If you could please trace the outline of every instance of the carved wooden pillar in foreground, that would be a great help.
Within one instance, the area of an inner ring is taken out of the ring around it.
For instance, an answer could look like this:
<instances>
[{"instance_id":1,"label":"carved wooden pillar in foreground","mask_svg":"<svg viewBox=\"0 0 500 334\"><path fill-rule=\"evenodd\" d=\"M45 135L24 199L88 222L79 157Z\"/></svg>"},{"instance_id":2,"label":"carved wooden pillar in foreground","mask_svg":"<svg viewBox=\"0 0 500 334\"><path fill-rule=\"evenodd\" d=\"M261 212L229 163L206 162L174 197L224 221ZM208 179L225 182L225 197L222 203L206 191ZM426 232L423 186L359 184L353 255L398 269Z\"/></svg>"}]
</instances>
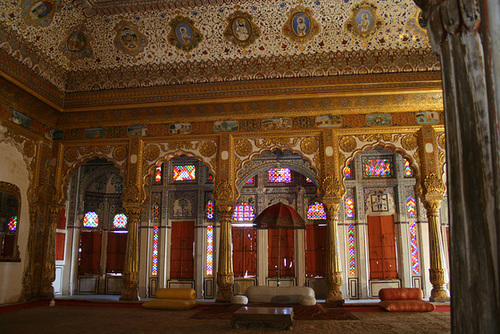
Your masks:
<instances>
[{"instance_id":1,"label":"carved wooden pillar in foreground","mask_svg":"<svg viewBox=\"0 0 500 334\"><path fill-rule=\"evenodd\" d=\"M344 300L340 288L342 284L342 273L340 261L340 256L338 242L339 238L338 234L337 221L338 213L341 201L340 192L340 185L337 179L330 175L323 180L320 190L318 190L319 194L322 199L327 215L327 246L326 250L327 254L327 265L326 272L328 287L328 294L326 301L330 303L336 303L343 304Z\"/></svg>"},{"instance_id":2,"label":"carved wooden pillar in foreground","mask_svg":"<svg viewBox=\"0 0 500 334\"><path fill-rule=\"evenodd\" d=\"M448 281L444 266L444 254L442 236L440 225L439 211L445 189L442 180L434 174L429 174L424 181L423 198L423 203L426 209L429 223L430 260L430 281L432 285L430 300L437 302L443 302L451 300L447 286Z\"/></svg>"},{"instance_id":3,"label":"carved wooden pillar in foreground","mask_svg":"<svg viewBox=\"0 0 500 334\"><path fill-rule=\"evenodd\" d=\"M41 297L46 298L52 298L54 295L53 283L55 280L55 257L56 241L55 239L58 215L61 210L62 206L55 204L50 204L47 206L48 212L48 222L46 226L46 249L44 255L44 263L42 283L41 292Z\"/></svg>"},{"instance_id":4,"label":"carved wooden pillar in foreground","mask_svg":"<svg viewBox=\"0 0 500 334\"><path fill-rule=\"evenodd\" d=\"M232 242L231 223L234 205L234 204L231 200L233 196L232 188L227 180L222 180L215 185L214 196L216 200L216 205L219 213L220 231L219 257L218 261L217 282L218 289L217 292L216 302L230 302L233 292L234 276L232 258Z\"/></svg>"},{"instance_id":5,"label":"carved wooden pillar in foreground","mask_svg":"<svg viewBox=\"0 0 500 334\"><path fill-rule=\"evenodd\" d=\"M137 186L131 182L126 187L122 195L123 206L125 209L128 217L127 226L128 230L127 245L123 278L124 287L121 295L120 300L134 301L139 300L138 293L139 274L138 273L138 229L142 208L139 202L139 190Z\"/></svg>"},{"instance_id":6,"label":"carved wooden pillar in foreground","mask_svg":"<svg viewBox=\"0 0 500 334\"><path fill-rule=\"evenodd\" d=\"M427 23L429 38L434 51L439 55L441 62L446 129L447 179L450 225L450 272L452 327L452 333L500 333L500 258L499 254L500 226L500 132L500 90L500 41L498 33L500 25L500 4L498 0L413 0L423 11L423 16Z\"/></svg>"}]
</instances>

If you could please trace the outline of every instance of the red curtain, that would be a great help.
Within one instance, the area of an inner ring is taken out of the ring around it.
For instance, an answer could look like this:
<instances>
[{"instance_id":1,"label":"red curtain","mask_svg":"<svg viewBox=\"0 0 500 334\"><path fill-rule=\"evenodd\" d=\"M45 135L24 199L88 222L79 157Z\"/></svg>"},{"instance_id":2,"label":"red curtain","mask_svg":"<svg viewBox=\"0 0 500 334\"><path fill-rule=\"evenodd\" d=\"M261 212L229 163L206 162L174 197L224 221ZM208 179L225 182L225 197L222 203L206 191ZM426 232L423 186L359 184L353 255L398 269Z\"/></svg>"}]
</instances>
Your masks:
<instances>
[{"instance_id":1,"label":"red curtain","mask_svg":"<svg viewBox=\"0 0 500 334\"><path fill-rule=\"evenodd\" d=\"M268 273L269 277L277 277L278 265L278 255L280 260L280 277L294 277L294 230L290 229L268 229L268 253L269 257L268 264ZM280 251L278 251L278 246L280 247Z\"/></svg>"},{"instance_id":2,"label":"red curtain","mask_svg":"<svg viewBox=\"0 0 500 334\"><path fill-rule=\"evenodd\" d=\"M79 268L79 275L94 275L100 273L101 242L102 237L102 233L99 231L82 231L80 234L80 245Z\"/></svg>"},{"instance_id":3,"label":"red curtain","mask_svg":"<svg viewBox=\"0 0 500 334\"><path fill-rule=\"evenodd\" d=\"M392 215L390 216L368 216L369 251L370 261L370 279L386 279L397 278L397 267L395 241L394 224L394 219Z\"/></svg>"},{"instance_id":4,"label":"red curtain","mask_svg":"<svg viewBox=\"0 0 500 334\"><path fill-rule=\"evenodd\" d=\"M194 222L190 222L173 222L171 232L171 265L170 269L171 273L170 277L173 279L194 279Z\"/></svg>"},{"instance_id":5,"label":"red curtain","mask_svg":"<svg viewBox=\"0 0 500 334\"><path fill-rule=\"evenodd\" d=\"M125 256L127 247L127 233L112 233L114 232L108 234L107 260L106 273L123 273L125 260Z\"/></svg>"},{"instance_id":6,"label":"red curtain","mask_svg":"<svg viewBox=\"0 0 500 334\"><path fill-rule=\"evenodd\" d=\"M55 259L58 260L64 260L65 242L65 233L56 232L56 254Z\"/></svg>"},{"instance_id":7,"label":"red curtain","mask_svg":"<svg viewBox=\"0 0 500 334\"><path fill-rule=\"evenodd\" d=\"M244 227L232 226L233 252L233 267L234 277L256 277L257 269L257 263L256 240L257 233L255 227Z\"/></svg>"},{"instance_id":8,"label":"red curtain","mask_svg":"<svg viewBox=\"0 0 500 334\"><path fill-rule=\"evenodd\" d=\"M306 277L325 277L326 273L326 253L327 233L326 226L320 226L315 224L313 225L307 225L306 230L305 261Z\"/></svg>"}]
</instances>

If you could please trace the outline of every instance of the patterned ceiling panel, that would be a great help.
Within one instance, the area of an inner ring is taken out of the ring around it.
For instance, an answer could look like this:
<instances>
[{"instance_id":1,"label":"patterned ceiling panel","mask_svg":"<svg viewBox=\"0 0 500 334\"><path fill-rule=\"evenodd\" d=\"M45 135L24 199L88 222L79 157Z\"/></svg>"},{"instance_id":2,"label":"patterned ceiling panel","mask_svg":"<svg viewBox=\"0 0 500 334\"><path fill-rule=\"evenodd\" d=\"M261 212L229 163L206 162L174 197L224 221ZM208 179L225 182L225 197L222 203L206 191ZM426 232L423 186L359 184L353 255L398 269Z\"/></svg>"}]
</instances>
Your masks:
<instances>
[{"instance_id":1,"label":"patterned ceiling panel","mask_svg":"<svg viewBox=\"0 0 500 334\"><path fill-rule=\"evenodd\" d=\"M390 69L386 57L377 57L386 54L431 54L426 35L418 15L419 11L412 0L392 1L304 1L295 3L267 1L208 0L169 1L151 0L115 1L111 0L22 0L18 1L0 1L0 48L6 53L64 92L116 88L217 81L248 80L302 76L357 74L405 71L403 63ZM428 63L409 63L410 71L435 69L435 58ZM141 73L142 82L135 80L137 73L152 71L158 73L153 80ZM295 64L289 73L279 68L281 60ZM375 54L375 60L370 58L366 63L357 60L371 53ZM318 64L317 56L327 59L328 64ZM110 80L98 73L114 73ZM347 59L351 62L347 65L342 63Z\"/></svg>"}]
</instances>

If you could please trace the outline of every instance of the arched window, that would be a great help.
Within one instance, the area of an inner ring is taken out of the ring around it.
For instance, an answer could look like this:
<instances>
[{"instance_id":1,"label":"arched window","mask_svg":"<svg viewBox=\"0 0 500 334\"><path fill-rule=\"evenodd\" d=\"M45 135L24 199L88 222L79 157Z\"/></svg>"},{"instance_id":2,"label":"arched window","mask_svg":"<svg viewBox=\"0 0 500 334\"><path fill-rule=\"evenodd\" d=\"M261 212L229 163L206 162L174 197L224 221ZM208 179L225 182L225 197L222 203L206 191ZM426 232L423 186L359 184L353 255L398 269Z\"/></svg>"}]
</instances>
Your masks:
<instances>
[{"instance_id":1,"label":"arched window","mask_svg":"<svg viewBox=\"0 0 500 334\"><path fill-rule=\"evenodd\" d=\"M254 214L254 210L253 206L248 204L243 203L236 206L235 205L233 216L233 220L240 221L251 221L255 218Z\"/></svg>"},{"instance_id":2,"label":"arched window","mask_svg":"<svg viewBox=\"0 0 500 334\"><path fill-rule=\"evenodd\" d=\"M162 168L161 166L157 166L155 172L155 181L156 183L160 183L162 179Z\"/></svg>"},{"instance_id":3,"label":"arched window","mask_svg":"<svg viewBox=\"0 0 500 334\"><path fill-rule=\"evenodd\" d=\"M315 202L311 204L310 203L307 214L307 218L310 220L325 220L326 218L326 212L325 212L323 203Z\"/></svg>"},{"instance_id":4,"label":"arched window","mask_svg":"<svg viewBox=\"0 0 500 334\"><path fill-rule=\"evenodd\" d=\"M121 213L122 214L116 214L113 221L113 228L118 229L126 229L127 227L127 217L125 214Z\"/></svg>"},{"instance_id":5,"label":"arched window","mask_svg":"<svg viewBox=\"0 0 500 334\"><path fill-rule=\"evenodd\" d=\"M90 211L86 213L83 219L83 227L88 228L94 228L98 227L99 221L98 215L97 213L93 211Z\"/></svg>"}]
</instances>

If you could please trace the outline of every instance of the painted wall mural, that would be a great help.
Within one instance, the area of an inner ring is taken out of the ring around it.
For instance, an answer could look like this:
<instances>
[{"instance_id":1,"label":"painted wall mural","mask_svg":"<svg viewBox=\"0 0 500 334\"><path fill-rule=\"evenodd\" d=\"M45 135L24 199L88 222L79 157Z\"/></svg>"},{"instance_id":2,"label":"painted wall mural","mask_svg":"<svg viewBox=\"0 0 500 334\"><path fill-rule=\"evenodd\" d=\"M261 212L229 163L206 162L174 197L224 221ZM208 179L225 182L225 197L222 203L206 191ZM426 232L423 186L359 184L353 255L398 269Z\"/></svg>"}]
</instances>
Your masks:
<instances>
[{"instance_id":1,"label":"painted wall mural","mask_svg":"<svg viewBox=\"0 0 500 334\"><path fill-rule=\"evenodd\" d=\"M123 52L132 56L136 56L145 49L144 48L147 44L147 39L144 35L140 33L138 27L132 23L124 21L122 21L115 27L116 35L114 41L116 47Z\"/></svg>"},{"instance_id":2,"label":"painted wall mural","mask_svg":"<svg viewBox=\"0 0 500 334\"><path fill-rule=\"evenodd\" d=\"M54 14L60 7L60 0L51 0L53 1L46 0L42 1L38 0L24 0L21 5L23 10L21 14L26 24L38 27L45 27L49 25L52 21Z\"/></svg>"}]
</instances>

